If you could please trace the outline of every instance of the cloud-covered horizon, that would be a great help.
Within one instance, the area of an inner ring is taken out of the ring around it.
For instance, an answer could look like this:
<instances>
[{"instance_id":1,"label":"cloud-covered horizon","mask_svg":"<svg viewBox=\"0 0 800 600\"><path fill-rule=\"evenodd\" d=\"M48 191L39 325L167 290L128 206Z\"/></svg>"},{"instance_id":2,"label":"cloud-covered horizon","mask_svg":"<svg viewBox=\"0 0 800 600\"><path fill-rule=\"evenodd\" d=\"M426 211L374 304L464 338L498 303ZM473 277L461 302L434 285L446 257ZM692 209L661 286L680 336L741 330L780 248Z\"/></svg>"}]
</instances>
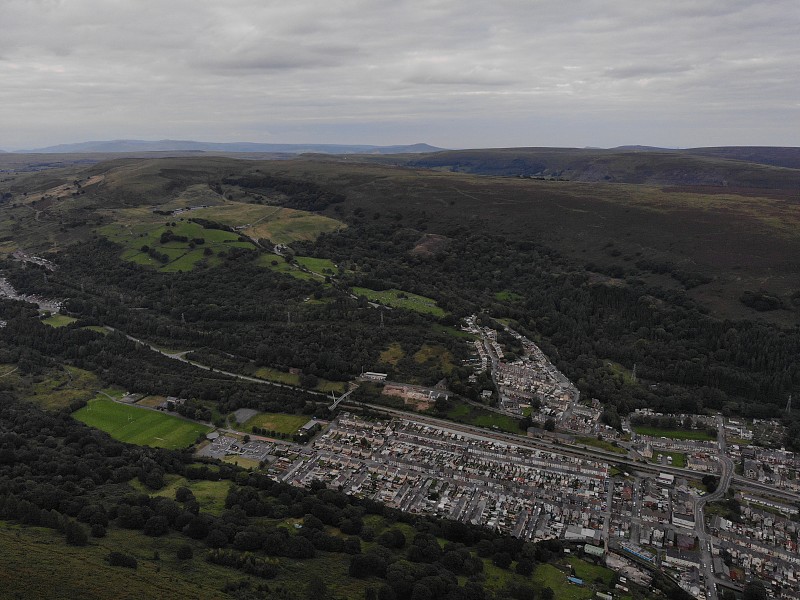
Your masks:
<instances>
[{"instance_id":1,"label":"cloud-covered horizon","mask_svg":"<svg viewBox=\"0 0 800 600\"><path fill-rule=\"evenodd\" d=\"M491 4L474 0L294 0L291 4L259 0L212 2L205 0L2 0L4 33L0 40L0 148L30 148L95 139L184 139L286 143L338 143L397 144L424 141L441 147L657 145L675 147L722 145L798 145L800 137L800 40L800 11L795 1L691 0L542 3L538 0L499 0Z\"/></svg>"}]
</instances>

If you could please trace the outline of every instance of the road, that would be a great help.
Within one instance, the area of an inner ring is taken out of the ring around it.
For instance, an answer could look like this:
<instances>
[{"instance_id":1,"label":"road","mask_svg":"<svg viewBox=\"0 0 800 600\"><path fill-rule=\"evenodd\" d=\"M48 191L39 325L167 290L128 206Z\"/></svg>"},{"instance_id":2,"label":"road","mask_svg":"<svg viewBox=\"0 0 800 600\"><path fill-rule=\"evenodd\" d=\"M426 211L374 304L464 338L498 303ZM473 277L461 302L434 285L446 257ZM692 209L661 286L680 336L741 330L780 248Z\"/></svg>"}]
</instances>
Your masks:
<instances>
[{"instance_id":1,"label":"road","mask_svg":"<svg viewBox=\"0 0 800 600\"><path fill-rule=\"evenodd\" d=\"M712 536L708 534L705 527L704 506L709 503L723 498L728 491L734 472L734 463L727 455L725 451L726 447L723 416L717 415L718 443L719 447L718 456L721 472L717 489L713 492L697 498L695 502L695 533L699 540L701 555L701 567L703 574L707 600L717 600L718 596L716 586L716 579L713 572Z\"/></svg>"},{"instance_id":2,"label":"road","mask_svg":"<svg viewBox=\"0 0 800 600\"><path fill-rule=\"evenodd\" d=\"M192 350L171 353L157 347L145 341L124 333L110 326L105 326L106 330L123 334L127 339L145 346L151 350L171 359L188 364L198 368L238 379L256 383L289 389L302 391L306 393L328 398L324 393L289 385L231 372L217 369L191 360L185 357Z\"/></svg>"}]
</instances>

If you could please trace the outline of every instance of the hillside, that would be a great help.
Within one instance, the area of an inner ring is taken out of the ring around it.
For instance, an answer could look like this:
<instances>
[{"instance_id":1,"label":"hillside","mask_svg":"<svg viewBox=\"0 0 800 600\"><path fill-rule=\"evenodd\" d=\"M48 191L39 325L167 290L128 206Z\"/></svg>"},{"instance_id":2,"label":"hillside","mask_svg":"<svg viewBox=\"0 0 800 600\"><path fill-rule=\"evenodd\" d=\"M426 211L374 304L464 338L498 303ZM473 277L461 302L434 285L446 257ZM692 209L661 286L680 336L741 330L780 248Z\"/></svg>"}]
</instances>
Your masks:
<instances>
[{"instance_id":1,"label":"hillside","mask_svg":"<svg viewBox=\"0 0 800 600\"><path fill-rule=\"evenodd\" d=\"M716 148L680 151L656 149L612 149L511 148L507 149L442 151L431 155L415 156L401 160L407 166L447 170L484 175L538 177L587 182L629 183L649 185L699 185L732 188L752 188L796 191L800 185L800 173L797 169L798 159L797 149L776 149Z\"/></svg>"}]
</instances>

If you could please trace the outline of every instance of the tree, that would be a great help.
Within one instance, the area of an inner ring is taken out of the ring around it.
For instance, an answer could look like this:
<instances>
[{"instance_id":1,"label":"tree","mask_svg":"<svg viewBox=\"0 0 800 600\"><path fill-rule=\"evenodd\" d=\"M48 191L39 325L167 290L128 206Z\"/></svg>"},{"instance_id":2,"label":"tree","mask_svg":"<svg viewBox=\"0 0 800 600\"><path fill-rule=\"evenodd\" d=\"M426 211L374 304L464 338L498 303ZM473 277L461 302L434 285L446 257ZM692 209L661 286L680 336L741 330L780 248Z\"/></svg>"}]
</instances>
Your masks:
<instances>
[{"instance_id":1,"label":"tree","mask_svg":"<svg viewBox=\"0 0 800 600\"><path fill-rule=\"evenodd\" d=\"M518 560L517 564L515 569L517 574L527 577L531 575L533 571L533 564L531 560L523 557Z\"/></svg>"},{"instance_id":2,"label":"tree","mask_svg":"<svg viewBox=\"0 0 800 600\"><path fill-rule=\"evenodd\" d=\"M555 421L553 418L549 418L545 421L544 428L545 430L551 432L555 430Z\"/></svg>"},{"instance_id":3,"label":"tree","mask_svg":"<svg viewBox=\"0 0 800 600\"><path fill-rule=\"evenodd\" d=\"M87 544L88 540L88 536L84 527L75 521L70 520L66 523L64 531L67 543L77 546L83 546Z\"/></svg>"},{"instance_id":4,"label":"tree","mask_svg":"<svg viewBox=\"0 0 800 600\"><path fill-rule=\"evenodd\" d=\"M309 600L324 600L328 595L327 587L323 579L317 574L312 574L309 579L305 592L305 597Z\"/></svg>"},{"instance_id":5,"label":"tree","mask_svg":"<svg viewBox=\"0 0 800 600\"><path fill-rule=\"evenodd\" d=\"M182 544L178 549L176 553L178 560L188 560L193 558L193 551L191 547L187 544Z\"/></svg>"},{"instance_id":6,"label":"tree","mask_svg":"<svg viewBox=\"0 0 800 600\"><path fill-rule=\"evenodd\" d=\"M742 599L745 600L767 600L768 596L764 583L759 580L753 580L744 587Z\"/></svg>"},{"instance_id":7,"label":"tree","mask_svg":"<svg viewBox=\"0 0 800 600\"><path fill-rule=\"evenodd\" d=\"M492 561L495 566L505 569L509 568L512 562L512 556L507 552L498 552L492 557Z\"/></svg>"}]
</instances>

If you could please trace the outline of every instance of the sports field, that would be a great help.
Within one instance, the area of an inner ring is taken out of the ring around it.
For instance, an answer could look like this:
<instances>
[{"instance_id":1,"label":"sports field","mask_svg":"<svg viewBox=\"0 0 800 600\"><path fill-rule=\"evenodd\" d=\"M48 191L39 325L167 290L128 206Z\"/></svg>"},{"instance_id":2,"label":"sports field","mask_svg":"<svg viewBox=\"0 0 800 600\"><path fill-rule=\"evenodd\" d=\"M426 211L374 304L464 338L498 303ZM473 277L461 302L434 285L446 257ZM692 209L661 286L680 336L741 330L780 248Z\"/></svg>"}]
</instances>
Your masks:
<instances>
[{"instance_id":1,"label":"sports field","mask_svg":"<svg viewBox=\"0 0 800 600\"><path fill-rule=\"evenodd\" d=\"M42 320L42 322L53 327L57 328L65 326L78 320L73 317L68 316L59 314L55 314L51 316Z\"/></svg>"},{"instance_id":2,"label":"sports field","mask_svg":"<svg viewBox=\"0 0 800 600\"><path fill-rule=\"evenodd\" d=\"M241 428L245 431L249 431L253 426L263 428L269 431L275 431L279 433L292 434L311 419L309 416L278 413L260 413L248 420Z\"/></svg>"},{"instance_id":3,"label":"sports field","mask_svg":"<svg viewBox=\"0 0 800 600\"><path fill-rule=\"evenodd\" d=\"M192 444L198 436L209 432L212 428L159 412L118 403L106 398L94 398L83 408L73 413L74 417L88 425L103 430L119 441L142 445L172 449L185 448Z\"/></svg>"}]
</instances>

